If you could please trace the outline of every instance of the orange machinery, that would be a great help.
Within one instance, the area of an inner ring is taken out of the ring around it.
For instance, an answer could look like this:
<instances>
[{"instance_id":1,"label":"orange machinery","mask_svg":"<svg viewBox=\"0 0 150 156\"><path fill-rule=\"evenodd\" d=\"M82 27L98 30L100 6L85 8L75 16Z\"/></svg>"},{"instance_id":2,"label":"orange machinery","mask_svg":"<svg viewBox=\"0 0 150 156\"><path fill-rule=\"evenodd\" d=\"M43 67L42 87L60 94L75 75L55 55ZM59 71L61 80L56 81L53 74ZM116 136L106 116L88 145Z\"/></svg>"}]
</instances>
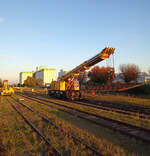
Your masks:
<instances>
[{"instance_id":1,"label":"orange machinery","mask_svg":"<svg viewBox=\"0 0 150 156\"><path fill-rule=\"evenodd\" d=\"M115 48L106 47L99 53L90 59L84 62L83 63L76 67L65 75L58 79L60 80L56 81L52 81L50 88L48 91L49 96L53 96L59 98L65 98L73 100L77 99L75 100L81 99L81 92L79 87L79 83L77 79L80 74L81 73L88 69L89 69L94 65L108 58L114 53L115 49Z\"/></svg>"}]
</instances>

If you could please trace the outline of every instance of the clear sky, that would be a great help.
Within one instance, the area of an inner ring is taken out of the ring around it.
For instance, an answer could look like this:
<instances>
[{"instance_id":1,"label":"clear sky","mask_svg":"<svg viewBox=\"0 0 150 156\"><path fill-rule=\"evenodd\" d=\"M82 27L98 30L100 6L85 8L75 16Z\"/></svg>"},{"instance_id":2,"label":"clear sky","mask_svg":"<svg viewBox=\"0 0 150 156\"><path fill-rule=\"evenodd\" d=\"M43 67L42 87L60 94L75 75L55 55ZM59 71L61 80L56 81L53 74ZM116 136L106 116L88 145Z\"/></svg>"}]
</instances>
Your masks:
<instances>
[{"instance_id":1,"label":"clear sky","mask_svg":"<svg viewBox=\"0 0 150 156\"><path fill-rule=\"evenodd\" d=\"M142 71L146 71L150 66L150 0L0 0L0 78L7 79L11 82L18 82L19 78L19 73L22 71L30 71L35 70L36 66L42 65L51 68L56 68L59 72L59 69L64 68L72 69L74 67L98 53L106 46L110 46L116 48L115 55L115 67L117 71L120 64L133 63L139 65ZM98 64L100 66L104 64L102 62Z\"/></svg>"}]
</instances>

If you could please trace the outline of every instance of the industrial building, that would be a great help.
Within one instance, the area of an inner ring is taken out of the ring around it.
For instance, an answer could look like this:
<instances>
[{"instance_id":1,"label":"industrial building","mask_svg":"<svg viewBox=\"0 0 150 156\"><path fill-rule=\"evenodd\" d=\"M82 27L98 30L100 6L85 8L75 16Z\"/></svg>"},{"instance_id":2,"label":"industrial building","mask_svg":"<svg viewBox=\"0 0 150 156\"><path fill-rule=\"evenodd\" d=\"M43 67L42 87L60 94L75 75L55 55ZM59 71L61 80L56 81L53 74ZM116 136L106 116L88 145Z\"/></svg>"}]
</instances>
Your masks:
<instances>
[{"instance_id":1,"label":"industrial building","mask_svg":"<svg viewBox=\"0 0 150 156\"><path fill-rule=\"evenodd\" d=\"M33 77L36 79L40 79L42 81L43 85L50 85L50 84L52 80L56 80L57 76L56 75L56 69L50 68L48 68L44 66L38 66L37 68L36 66L36 71L34 72L29 72L31 71L25 72L21 72L19 78L19 82L20 84L24 84L24 80L26 80L28 76Z\"/></svg>"},{"instance_id":2,"label":"industrial building","mask_svg":"<svg viewBox=\"0 0 150 156\"><path fill-rule=\"evenodd\" d=\"M37 80L38 79L42 80L44 86L45 85L50 85L50 84L52 80L56 80L57 76L56 75L56 69L44 67L42 66L38 66L40 67L36 67L36 73L35 71L34 76Z\"/></svg>"},{"instance_id":3,"label":"industrial building","mask_svg":"<svg viewBox=\"0 0 150 156\"><path fill-rule=\"evenodd\" d=\"M24 82L27 78L28 76L32 77L33 76L33 72L31 71L28 71L24 72L20 72L19 81L20 84L24 84Z\"/></svg>"}]
</instances>

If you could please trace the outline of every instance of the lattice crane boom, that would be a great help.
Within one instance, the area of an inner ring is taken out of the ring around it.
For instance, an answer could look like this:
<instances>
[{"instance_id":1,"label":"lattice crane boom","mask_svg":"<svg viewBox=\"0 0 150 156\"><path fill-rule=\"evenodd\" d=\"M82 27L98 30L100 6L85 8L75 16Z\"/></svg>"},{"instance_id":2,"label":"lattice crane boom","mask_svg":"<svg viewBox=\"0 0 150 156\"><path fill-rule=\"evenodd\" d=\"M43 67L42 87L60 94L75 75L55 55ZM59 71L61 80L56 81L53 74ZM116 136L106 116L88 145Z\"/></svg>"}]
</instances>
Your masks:
<instances>
[{"instance_id":1,"label":"lattice crane boom","mask_svg":"<svg viewBox=\"0 0 150 156\"><path fill-rule=\"evenodd\" d=\"M108 58L109 58L110 55L114 53L115 49L116 48L111 48L107 47L105 48L99 53L95 56L79 65L79 66L76 67L65 75L60 78L60 81L65 81L70 78L80 74L82 72L83 72L91 67L96 64Z\"/></svg>"}]
</instances>

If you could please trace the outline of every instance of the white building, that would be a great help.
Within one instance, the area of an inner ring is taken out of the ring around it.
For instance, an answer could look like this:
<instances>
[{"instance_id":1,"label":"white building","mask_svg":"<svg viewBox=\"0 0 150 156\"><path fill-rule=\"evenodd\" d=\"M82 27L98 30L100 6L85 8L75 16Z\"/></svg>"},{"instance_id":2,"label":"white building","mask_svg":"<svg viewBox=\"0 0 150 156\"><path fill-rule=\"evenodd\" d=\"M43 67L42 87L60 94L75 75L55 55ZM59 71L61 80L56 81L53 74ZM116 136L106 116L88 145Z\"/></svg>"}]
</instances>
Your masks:
<instances>
[{"instance_id":1,"label":"white building","mask_svg":"<svg viewBox=\"0 0 150 156\"><path fill-rule=\"evenodd\" d=\"M57 76L56 78L56 69L53 69L45 67L37 67L36 70L38 70L34 73L34 77L37 79L41 79L43 83L43 85L49 85L50 84L52 80L56 80Z\"/></svg>"},{"instance_id":2,"label":"white building","mask_svg":"<svg viewBox=\"0 0 150 156\"><path fill-rule=\"evenodd\" d=\"M69 72L71 70L67 69L61 69L59 73L58 72L58 76L59 78L63 76Z\"/></svg>"},{"instance_id":3,"label":"white building","mask_svg":"<svg viewBox=\"0 0 150 156\"><path fill-rule=\"evenodd\" d=\"M137 82L140 83L146 83L146 84L150 83L150 75L148 75L144 73L140 73L139 77L137 78Z\"/></svg>"},{"instance_id":4,"label":"white building","mask_svg":"<svg viewBox=\"0 0 150 156\"><path fill-rule=\"evenodd\" d=\"M145 73L141 72L138 77L135 81L131 81L131 83L142 83L149 84L150 82L150 75L149 75ZM116 74L116 79L112 81L115 83L119 82L124 83L124 81L122 77L124 76L120 73L121 74Z\"/></svg>"},{"instance_id":5,"label":"white building","mask_svg":"<svg viewBox=\"0 0 150 156\"><path fill-rule=\"evenodd\" d=\"M31 77L33 76L33 72L28 71L26 72L21 72L19 76L19 82L20 84L24 84L24 82L27 78L28 76Z\"/></svg>"}]
</instances>

